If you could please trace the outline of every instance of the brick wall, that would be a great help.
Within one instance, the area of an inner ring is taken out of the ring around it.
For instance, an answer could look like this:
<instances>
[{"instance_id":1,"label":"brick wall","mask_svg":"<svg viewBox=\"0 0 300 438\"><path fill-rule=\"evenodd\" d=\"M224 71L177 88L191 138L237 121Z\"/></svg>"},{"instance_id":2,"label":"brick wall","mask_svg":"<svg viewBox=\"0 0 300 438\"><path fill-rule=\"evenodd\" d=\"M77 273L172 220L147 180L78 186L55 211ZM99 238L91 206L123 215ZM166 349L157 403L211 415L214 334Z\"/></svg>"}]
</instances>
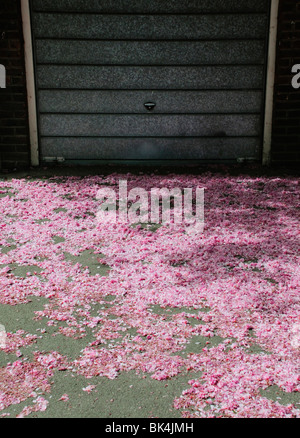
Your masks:
<instances>
[{"instance_id":1,"label":"brick wall","mask_svg":"<svg viewBox=\"0 0 300 438\"><path fill-rule=\"evenodd\" d=\"M0 152L2 169L20 168L29 166L29 153L30 149L29 144L27 102L26 84L24 62L22 24L20 5L20 0L0 0L0 63L6 67L6 88L0 88Z\"/></svg>"},{"instance_id":2,"label":"brick wall","mask_svg":"<svg viewBox=\"0 0 300 438\"><path fill-rule=\"evenodd\" d=\"M300 64L300 1L292 0L280 0L279 13L278 32L276 70L274 101L273 134L271 159L273 164L300 164L300 89L294 89L291 84L293 75L291 71L293 65Z\"/></svg>"}]
</instances>

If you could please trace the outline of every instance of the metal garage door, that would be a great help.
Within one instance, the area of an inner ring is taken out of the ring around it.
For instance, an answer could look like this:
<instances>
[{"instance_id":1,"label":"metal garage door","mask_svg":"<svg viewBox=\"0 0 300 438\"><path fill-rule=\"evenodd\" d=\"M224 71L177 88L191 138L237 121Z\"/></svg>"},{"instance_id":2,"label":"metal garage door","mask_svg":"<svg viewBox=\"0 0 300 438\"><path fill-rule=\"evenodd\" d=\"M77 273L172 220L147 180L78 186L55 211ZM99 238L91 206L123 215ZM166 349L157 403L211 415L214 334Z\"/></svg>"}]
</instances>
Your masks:
<instances>
[{"instance_id":1,"label":"metal garage door","mask_svg":"<svg viewBox=\"0 0 300 438\"><path fill-rule=\"evenodd\" d=\"M266 56L269 15L269 0L41 0L32 0L32 22L35 52L41 157L63 157L68 160L89 160L104 159L119 160L142 159L233 160L240 157L260 159L262 138Z\"/></svg>"}]
</instances>

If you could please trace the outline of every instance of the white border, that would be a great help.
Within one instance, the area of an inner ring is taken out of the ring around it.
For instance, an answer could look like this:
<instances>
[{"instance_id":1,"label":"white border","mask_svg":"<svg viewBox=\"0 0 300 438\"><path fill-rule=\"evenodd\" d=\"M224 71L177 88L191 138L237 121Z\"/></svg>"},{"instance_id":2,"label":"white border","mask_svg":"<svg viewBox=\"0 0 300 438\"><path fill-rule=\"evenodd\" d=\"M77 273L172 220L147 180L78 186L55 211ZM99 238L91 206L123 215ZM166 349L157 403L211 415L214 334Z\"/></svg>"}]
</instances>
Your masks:
<instances>
[{"instance_id":1,"label":"white border","mask_svg":"<svg viewBox=\"0 0 300 438\"><path fill-rule=\"evenodd\" d=\"M271 158L272 134L273 110L275 74L276 62L277 34L278 22L278 18L279 0L271 0L270 26L269 35L268 61L267 68L266 94L265 101L265 110L264 133L263 144L262 165L269 165Z\"/></svg>"},{"instance_id":2,"label":"white border","mask_svg":"<svg viewBox=\"0 0 300 438\"><path fill-rule=\"evenodd\" d=\"M39 166L39 154L38 135L37 112L35 85L35 77L33 55L32 35L31 30L30 9L29 0L21 0L21 8L23 27L24 44L25 62L26 75L27 95L28 104L29 124L30 143L31 161L31 166Z\"/></svg>"}]
</instances>

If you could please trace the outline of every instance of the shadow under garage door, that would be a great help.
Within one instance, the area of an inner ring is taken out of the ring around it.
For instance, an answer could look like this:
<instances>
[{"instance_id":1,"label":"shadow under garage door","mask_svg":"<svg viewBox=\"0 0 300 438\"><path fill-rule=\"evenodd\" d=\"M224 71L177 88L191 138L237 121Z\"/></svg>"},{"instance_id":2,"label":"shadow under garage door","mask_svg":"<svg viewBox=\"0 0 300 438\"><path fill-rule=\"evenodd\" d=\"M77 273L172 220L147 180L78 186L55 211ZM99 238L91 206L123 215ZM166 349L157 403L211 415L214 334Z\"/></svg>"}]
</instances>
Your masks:
<instances>
[{"instance_id":1,"label":"shadow under garage door","mask_svg":"<svg viewBox=\"0 0 300 438\"><path fill-rule=\"evenodd\" d=\"M41 160L47 157L62 157L68 160L136 160L148 159L171 160L235 160L240 157L259 160L261 153L269 13L270 2L266 0L88 0L31 0L33 37L35 53Z\"/></svg>"}]
</instances>

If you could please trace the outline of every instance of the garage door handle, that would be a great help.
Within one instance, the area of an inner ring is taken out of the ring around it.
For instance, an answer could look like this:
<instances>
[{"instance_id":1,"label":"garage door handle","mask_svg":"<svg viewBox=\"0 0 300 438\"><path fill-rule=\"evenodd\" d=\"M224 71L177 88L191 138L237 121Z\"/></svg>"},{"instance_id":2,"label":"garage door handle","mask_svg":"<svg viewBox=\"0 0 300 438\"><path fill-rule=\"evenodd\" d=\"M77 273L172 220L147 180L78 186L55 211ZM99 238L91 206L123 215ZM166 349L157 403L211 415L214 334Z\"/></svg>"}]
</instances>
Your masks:
<instances>
[{"instance_id":1,"label":"garage door handle","mask_svg":"<svg viewBox=\"0 0 300 438\"><path fill-rule=\"evenodd\" d=\"M145 108L150 111L151 111L155 108L156 104L157 103L152 102L148 102L144 104Z\"/></svg>"}]
</instances>

